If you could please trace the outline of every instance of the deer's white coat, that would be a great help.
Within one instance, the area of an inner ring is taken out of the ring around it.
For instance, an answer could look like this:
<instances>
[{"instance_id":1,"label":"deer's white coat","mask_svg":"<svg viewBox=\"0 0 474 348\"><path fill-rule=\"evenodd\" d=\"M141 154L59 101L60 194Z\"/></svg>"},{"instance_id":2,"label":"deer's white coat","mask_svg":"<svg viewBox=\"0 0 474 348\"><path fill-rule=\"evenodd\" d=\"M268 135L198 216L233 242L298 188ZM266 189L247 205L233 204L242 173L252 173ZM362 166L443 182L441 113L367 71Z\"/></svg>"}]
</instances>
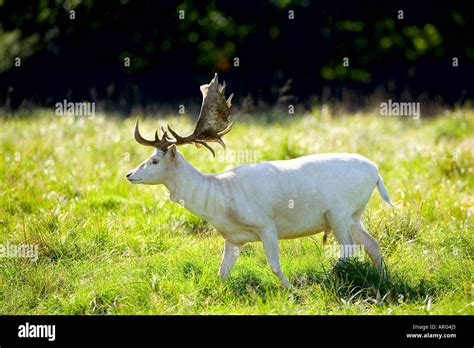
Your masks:
<instances>
[{"instance_id":1,"label":"deer's white coat","mask_svg":"<svg viewBox=\"0 0 474 348\"><path fill-rule=\"evenodd\" d=\"M390 204L390 199L375 164L362 156L354 154L337 153L310 155L294 159L242 165L219 174L202 174L191 165L173 145L166 151L156 149L150 157L126 176L132 183L155 184L163 184L169 189L171 200L179 203L196 215L208 221L218 230L225 240L224 251L219 273L223 279L227 277L245 243L256 241L262 241L271 269L288 288L289 282L280 269L278 239L303 237L320 232L332 230L341 245L362 245L380 272L383 264L378 241L364 230L360 219L375 187L379 190L383 200ZM350 253L341 251L341 259L351 257Z\"/></svg>"}]
</instances>

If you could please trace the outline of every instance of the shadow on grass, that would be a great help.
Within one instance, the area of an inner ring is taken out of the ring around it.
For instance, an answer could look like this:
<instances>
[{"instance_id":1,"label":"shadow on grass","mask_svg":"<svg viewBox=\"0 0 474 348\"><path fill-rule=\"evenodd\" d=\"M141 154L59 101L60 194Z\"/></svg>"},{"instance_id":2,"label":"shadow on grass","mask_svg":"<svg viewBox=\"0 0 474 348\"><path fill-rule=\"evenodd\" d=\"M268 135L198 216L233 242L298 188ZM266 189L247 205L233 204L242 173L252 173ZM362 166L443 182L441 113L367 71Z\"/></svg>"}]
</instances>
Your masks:
<instances>
[{"instance_id":1,"label":"shadow on grass","mask_svg":"<svg viewBox=\"0 0 474 348\"><path fill-rule=\"evenodd\" d=\"M344 302L352 302L361 301L370 302L376 304L402 302L414 303L425 302L429 298L437 297L443 290L423 279L415 281L408 279L405 275L397 273L391 273L388 268L386 277L381 277L371 263L354 259L345 262L339 265L329 272L321 273L317 278L321 283L324 288L335 295Z\"/></svg>"},{"instance_id":2,"label":"shadow on grass","mask_svg":"<svg viewBox=\"0 0 474 348\"><path fill-rule=\"evenodd\" d=\"M256 273L256 272L245 270L245 272L237 272L231 275L226 284L236 298L248 299L254 297L258 297L264 302L269 294L276 294L277 292L282 290L282 287L274 280Z\"/></svg>"},{"instance_id":3,"label":"shadow on grass","mask_svg":"<svg viewBox=\"0 0 474 348\"><path fill-rule=\"evenodd\" d=\"M381 278L371 263L354 259L346 262L331 270L316 270L310 269L294 274L289 281L294 287L293 300L297 301L300 296L305 296L301 292L315 285L319 285L321 290L345 303L363 302L375 305L401 303L425 303L428 299L438 297L443 294L443 289L423 279L413 280L400 273L392 274L388 269L386 278ZM268 297L286 291L273 275L263 276L254 272L241 272L232 275L227 284L236 297L249 300L257 297L264 303ZM318 296L314 291L312 296Z\"/></svg>"}]
</instances>

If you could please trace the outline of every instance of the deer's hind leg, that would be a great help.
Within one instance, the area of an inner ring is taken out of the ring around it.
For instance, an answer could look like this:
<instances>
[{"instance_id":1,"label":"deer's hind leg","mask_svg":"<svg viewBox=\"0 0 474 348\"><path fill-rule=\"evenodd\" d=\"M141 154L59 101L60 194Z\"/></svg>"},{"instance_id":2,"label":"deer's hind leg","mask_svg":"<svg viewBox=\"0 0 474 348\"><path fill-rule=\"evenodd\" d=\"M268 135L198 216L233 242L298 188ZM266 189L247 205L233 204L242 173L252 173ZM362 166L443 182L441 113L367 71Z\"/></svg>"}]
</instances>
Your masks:
<instances>
[{"instance_id":1,"label":"deer's hind leg","mask_svg":"<svg viewBox=\"0 0 474 348\"><path fill-rule=\"evenodd\" d=\"M351 228L352 220L349 214L335 213L330 211L326 213L326 218L337 240L340 245L340 257L337 264L340 264L347 259L351 257L355 250L354 245L355 247L353 238L351 234Z\"/></svg>"},{"instance_id":2,"label":"deer's hind leg","mask_svg":"<svg viewBox=\"0 0 474 348\"><path fill-rule=\"evenodd\" d=\"M355 242L359 245L363 246L380 274L384 276L383 260L380 249L379 242L371 235L365 230L360 220L361 219L354 219L351 225L351 234Z\"/></svg>"}]
</instances>

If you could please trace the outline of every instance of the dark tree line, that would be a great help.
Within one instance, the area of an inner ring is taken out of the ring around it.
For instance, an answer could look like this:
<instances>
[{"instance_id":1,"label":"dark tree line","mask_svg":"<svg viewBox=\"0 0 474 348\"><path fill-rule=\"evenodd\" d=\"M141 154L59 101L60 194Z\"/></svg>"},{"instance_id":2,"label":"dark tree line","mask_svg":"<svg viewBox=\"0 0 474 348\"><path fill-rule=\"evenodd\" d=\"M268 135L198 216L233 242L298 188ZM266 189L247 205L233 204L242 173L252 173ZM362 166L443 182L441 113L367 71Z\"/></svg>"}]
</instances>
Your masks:
<instances>
[{"instance_id":1,"label":"dark tree line","mask_svg":"<svg viewBox=\"0 0 474 348\"><path fill-rule=\"evenodd\" d=\"M346 92L356 103L369 95L380 92L393 97L406 99L437 98L449 103L460 103L473 98L474 54L474 2L429 1L385 2L352 1L348 2L292 0L254 1L119 1L75 0L67 1L45 0L34 2L2 0L0 4L0 105L19 106L25 101L46 106L65 98L72 100L106 100L120 108L158 103L170 103L187 98L199 101L198 85L209 80L214 71L220 73L240 98L250 95L256 101L311 104L311 102L343 99Z\"/></svg>"}]
</instances>

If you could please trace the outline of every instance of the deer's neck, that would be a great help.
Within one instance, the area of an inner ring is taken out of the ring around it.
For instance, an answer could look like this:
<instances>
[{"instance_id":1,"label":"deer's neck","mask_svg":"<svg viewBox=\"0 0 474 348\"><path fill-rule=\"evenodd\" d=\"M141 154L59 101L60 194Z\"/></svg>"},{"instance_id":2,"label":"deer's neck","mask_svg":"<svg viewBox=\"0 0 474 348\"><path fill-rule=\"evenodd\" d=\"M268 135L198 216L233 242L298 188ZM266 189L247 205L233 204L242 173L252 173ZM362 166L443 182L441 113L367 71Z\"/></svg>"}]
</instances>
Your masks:
<instances>
[{"instance_id":1,"label":"deer's neck","mask_svg":"<svg viewBox=\"0 0 474 348\"><path fill-rule=\"evenodd\" d=\"M218 182L213 175L206 175L201 173L189 163L186 160L179 152L176 161L176 165L168 176L164 183L170 193L170 199L175 202L181 205L188 210L197 215L204 218L215 214L221 200L221 192Z\"/></svg>"}]
</instances>

